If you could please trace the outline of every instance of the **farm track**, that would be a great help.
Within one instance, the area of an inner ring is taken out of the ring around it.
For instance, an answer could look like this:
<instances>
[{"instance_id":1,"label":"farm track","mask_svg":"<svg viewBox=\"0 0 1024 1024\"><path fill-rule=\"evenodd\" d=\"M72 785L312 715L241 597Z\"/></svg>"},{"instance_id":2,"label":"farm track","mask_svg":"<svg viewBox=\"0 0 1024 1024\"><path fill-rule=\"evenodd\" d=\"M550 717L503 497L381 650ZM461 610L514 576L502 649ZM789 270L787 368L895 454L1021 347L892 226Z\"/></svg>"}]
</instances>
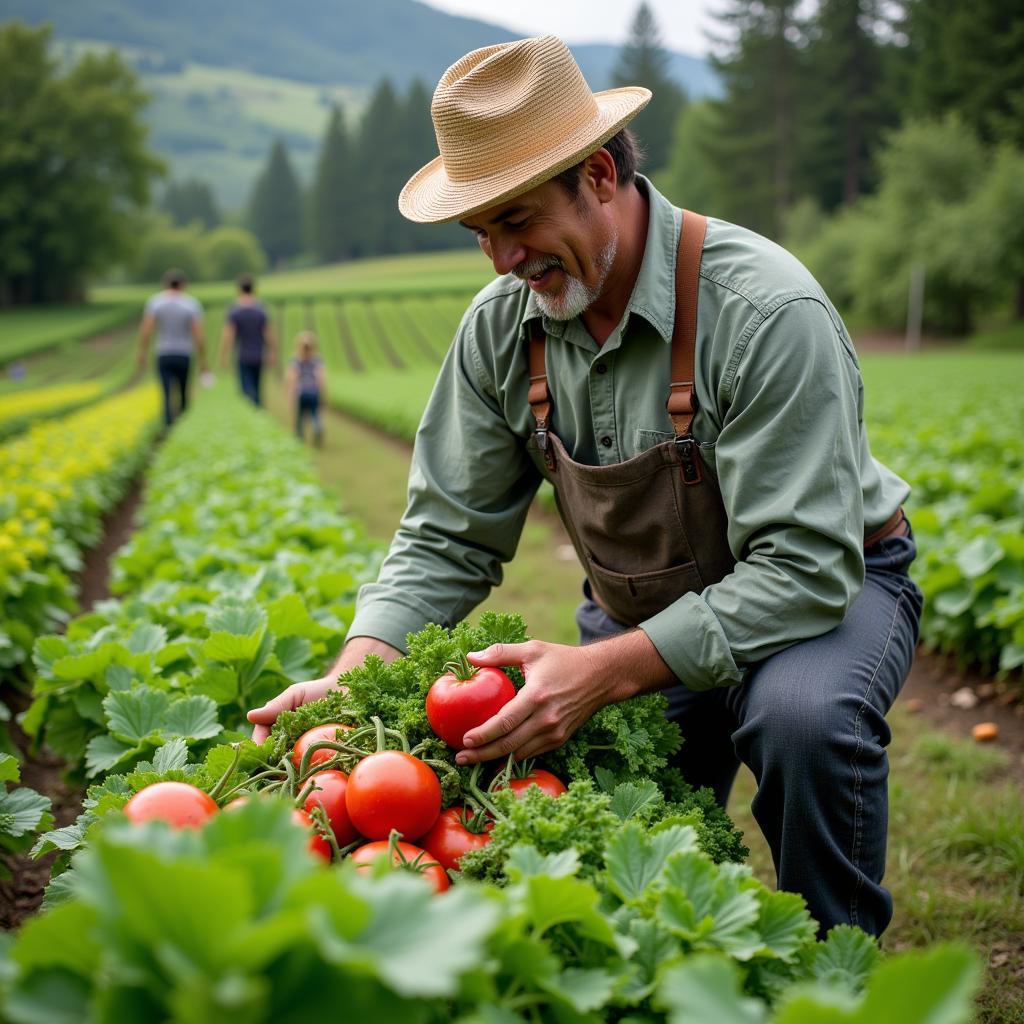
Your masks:
<instances>
[{"instance_id":1,"label":"farm track","mask_svg":"<svg viewBox=\"0 0 1024 1024\"><path fill-rule=\"evenodd\" d=\"M82 569L78 576L80 612L87 612L99 601L108 597L111 562L114 554L128 539L135 528L134 517L141 499L146 466L142 468L123 499L105 519L102 538L96 547L84 553ZM22 756L21 783L50 797L56 828L73 824L81 810L84 789L67 783L63 776L66 765L62 759L47 750L33 751L32 742L12 718L7 728ZM3 857L3 861L12 874L11 880L0 881L0 928L13 929L39 909L56 852L36 860L23 855ZM28 694L12 687L4 687L3 699L15 716L27 708L31 700Z\"/></svg>"}]
</instances>

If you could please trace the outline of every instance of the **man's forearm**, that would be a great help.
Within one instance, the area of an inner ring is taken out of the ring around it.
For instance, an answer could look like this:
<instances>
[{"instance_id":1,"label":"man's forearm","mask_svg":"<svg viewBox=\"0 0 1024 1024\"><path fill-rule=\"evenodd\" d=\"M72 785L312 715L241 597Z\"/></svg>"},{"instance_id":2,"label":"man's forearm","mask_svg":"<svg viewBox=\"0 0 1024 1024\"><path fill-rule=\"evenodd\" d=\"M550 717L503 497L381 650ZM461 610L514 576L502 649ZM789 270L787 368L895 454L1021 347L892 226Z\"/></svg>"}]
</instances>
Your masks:
<instances>
[{"instance_id":1,"label":"man's forearm","mask_svg":"<svg viewBox=\"0 0 1024 1024\"><path fill-rule=\"evenodd\" d=\"M328 675L335 677L355 667L362 665L367 656L373 654L381 658L386 663L390 663L403 655L401 651L384 642L373 637L364 636L352 637L347 641Z\"/></svg>"}]
</instances>

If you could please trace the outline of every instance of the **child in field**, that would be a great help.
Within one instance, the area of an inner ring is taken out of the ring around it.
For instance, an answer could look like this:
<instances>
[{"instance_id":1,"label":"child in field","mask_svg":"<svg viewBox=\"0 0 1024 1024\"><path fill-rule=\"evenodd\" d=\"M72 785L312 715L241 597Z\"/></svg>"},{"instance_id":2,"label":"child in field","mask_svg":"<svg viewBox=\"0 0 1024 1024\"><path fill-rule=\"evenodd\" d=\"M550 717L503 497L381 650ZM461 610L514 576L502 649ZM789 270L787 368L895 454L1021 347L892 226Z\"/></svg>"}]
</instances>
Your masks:
<instances>
[{"instance_id":1,"label":"child in field","mask_svg":"<svg viewBox=\"0 0 1024 1024\"><path fill-rule=\"evenodd\" d=\"M288 396L294 411L296 434L304 440L304 424L307 414L312 421L314 442L318 447L322 444L323 432L320 411L320 404L326 393L324 364L316 352L316 338L312 331L302 331L295 338L296 356L290 362L287 375Z\"/></svg>"}]
</instances>

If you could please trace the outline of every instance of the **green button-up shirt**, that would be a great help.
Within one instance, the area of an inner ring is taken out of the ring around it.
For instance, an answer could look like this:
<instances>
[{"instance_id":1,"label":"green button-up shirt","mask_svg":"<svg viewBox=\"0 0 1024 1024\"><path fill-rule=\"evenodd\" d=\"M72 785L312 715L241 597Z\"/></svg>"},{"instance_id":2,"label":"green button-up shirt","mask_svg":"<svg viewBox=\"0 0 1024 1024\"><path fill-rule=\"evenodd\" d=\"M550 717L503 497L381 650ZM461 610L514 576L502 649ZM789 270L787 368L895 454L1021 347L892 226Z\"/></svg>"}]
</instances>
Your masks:
<instances>
[{"instance_id":1,"label":"green button-up shirt","mask_svg":"<svg viewBox=\"0 0 1024 1024\"><path fill-rule=\"evenodd\" d=\"M733 572L701 593L686 594L640 625L676 676L690 688L703 689L741 681L746 667L805 638L819 635L839 624L864 582L863 537L887 521L910 491L906 483L871 457L863 422L863 385L854 348L841 319L809 271L779 246L741 227L709 218L699 286L696 357L699 410L692 425L704 462L717 476L727 514L729 545L738 562ZM410 474L409 503L376 583L362 587L349 636L374 636L404 651L406 635L432 621L451 625L468 615L502 579L502 563L512 558L540 478L524 447L535 424L528 402L526 323L541 314L526 283L507 275L490 283L472 300L445 359L418 431ZM642 266L621 324L598 346L578 318L565 323L544 319L553 429L575 461L610 466L674 436L666 408L675 299L674 283L681 215L644 177L638 182L649 198L649 228Z\"/></svg>"}]
</instances>

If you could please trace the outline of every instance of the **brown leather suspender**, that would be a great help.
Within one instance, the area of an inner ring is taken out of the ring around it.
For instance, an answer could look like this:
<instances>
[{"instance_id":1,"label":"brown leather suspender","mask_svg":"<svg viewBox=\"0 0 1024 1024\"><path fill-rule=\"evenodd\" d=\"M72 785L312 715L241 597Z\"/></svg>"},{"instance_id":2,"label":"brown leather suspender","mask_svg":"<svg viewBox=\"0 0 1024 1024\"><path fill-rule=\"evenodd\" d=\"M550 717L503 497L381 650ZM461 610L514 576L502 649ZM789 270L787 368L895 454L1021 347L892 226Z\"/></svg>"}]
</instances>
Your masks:
<instances>
[{"instance_id":1,"label":"brown leather suspender","mask_svg":"<svg viewBox=\"0 0 1024 1024\"><path fill-rule=\"evenodd\" d=\"M697 308L699 273L707 222L704 216L684 210L677 257L675 314L672 340L670 392L667 407L679 447L684 483L695 484L701 481L700 463L690 429L698 405L694 384ZM554 455L549 443L551 399L547 381L545 353L546 336L539 318L531 322L528 342L529 384L528 400L537 424L534 436L549 470L555 470Z\"/></svg>"}]
</instances>

